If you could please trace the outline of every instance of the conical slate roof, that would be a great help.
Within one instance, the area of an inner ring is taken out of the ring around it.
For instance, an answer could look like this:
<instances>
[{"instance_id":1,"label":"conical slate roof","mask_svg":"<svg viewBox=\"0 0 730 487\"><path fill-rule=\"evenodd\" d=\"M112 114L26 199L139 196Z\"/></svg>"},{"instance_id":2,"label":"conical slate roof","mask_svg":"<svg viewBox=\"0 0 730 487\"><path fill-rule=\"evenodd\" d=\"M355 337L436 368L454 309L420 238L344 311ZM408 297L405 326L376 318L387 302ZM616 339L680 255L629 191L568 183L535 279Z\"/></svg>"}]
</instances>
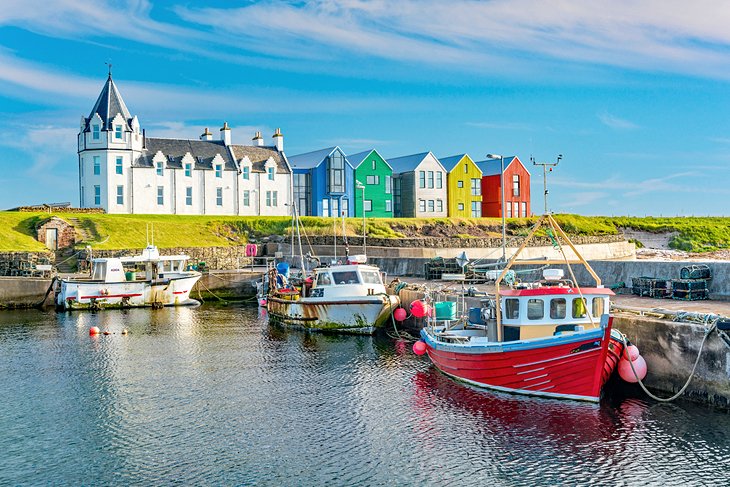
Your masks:
<instances>
[{"instance_id":1,"label":"conical slate roof","mask_svg":"<svg viewBox=\"0 0 730 487\"><path fill-rule=\"evenodd\" d=\"M96 102L87 119L85 131L89 131L89 121L93 118L95 114L98 114L102 120L103 124L102 128L107 130L111 129L111 122L119 113L124 118L126 123L129 124L132 117L123 100L114 82L110 73L106 82Z\"/></svg>"}]
</instances>

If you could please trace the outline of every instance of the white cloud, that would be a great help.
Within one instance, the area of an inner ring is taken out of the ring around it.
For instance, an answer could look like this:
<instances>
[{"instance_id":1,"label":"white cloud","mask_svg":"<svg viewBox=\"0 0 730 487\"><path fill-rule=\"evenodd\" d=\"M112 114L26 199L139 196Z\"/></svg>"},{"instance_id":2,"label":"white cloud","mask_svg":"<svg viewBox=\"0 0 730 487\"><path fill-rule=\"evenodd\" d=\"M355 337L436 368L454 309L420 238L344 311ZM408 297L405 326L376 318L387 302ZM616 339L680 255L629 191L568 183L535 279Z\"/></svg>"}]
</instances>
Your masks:
<instances>
[{"instance_id":1,"label":"white cloud","mask_svg":"<svg viewBox=\"0 0 730 487\"><path fill-rule=\"evenodd\" d=\"M610 128L620 130L631 130L639 128L639 125L635 124L635 123L628 120L617 117L607 112L603 112L598 114L598 118L602 123Z\"/></svg>"}]
</instances>

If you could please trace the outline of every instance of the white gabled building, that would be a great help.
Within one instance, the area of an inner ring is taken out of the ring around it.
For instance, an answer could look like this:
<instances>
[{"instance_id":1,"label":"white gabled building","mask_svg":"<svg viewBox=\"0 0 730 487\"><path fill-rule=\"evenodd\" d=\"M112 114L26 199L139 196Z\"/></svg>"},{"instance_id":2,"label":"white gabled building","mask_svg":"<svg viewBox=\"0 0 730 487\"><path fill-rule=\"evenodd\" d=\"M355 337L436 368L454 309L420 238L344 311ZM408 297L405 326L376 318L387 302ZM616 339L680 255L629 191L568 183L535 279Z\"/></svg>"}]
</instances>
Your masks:
<instances>
[{"instance_id":1,"label":"white gabled building","mask_svg":"<svg viewBox=\"0 0 730 487\"><path fill-rule=\"evenodd\" d=\"M272 137L272 144L266 147L259 131L253 138L253 146L231 144L231 130L226 122L220 130L220 140L215 140L207 128L198 140L157 138L147 137L136 116L131 116L110 74L89 116L82 118L78 138L80 207L102 207L107 213L230 215L290 215L291 192L291 170L283 149L283 136L278 128Z\"/></svg>"}]
</instances>

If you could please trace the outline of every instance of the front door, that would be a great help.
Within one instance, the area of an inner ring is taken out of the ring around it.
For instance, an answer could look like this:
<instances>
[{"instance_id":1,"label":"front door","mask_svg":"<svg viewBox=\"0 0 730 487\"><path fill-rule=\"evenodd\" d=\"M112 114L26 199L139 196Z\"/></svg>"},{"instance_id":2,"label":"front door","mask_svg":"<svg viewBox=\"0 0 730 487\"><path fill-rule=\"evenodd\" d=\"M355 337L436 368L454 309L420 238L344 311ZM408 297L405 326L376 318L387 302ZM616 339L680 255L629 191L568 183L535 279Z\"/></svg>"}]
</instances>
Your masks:
<instances>
[{"instance_id":1,"label":"front door","mask_svg":"<svg viewBox=\"0 0 730 487\"><path fill-rule=\"evenodd\" d=\"M52 250L57 250L57 234L58 230L54 228L46 228L45 243L46 247Z\"/></svg>"}]
</instances>

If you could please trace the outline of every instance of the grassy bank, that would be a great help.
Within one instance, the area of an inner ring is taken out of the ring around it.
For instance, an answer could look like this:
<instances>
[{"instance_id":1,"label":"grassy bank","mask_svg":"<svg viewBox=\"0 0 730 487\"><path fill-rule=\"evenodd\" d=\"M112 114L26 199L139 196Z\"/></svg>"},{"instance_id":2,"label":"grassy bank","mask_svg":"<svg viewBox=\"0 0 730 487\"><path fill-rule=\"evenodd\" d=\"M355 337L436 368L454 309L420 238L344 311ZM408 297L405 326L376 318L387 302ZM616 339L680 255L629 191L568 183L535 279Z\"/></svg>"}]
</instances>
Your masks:
<instances>
[{"instance_id":1,"label":"grassy bank","mask_svg":"<svg viewBox=\"0 0 730 487\"><path fill-rule=\"evenodd\" d=\"M270 235L291 235L291 219L287 217L259 217L75 214L60 213L55 215L67 220L76 219L81 228L77 231L80 247L89 245L97 249L143 248L148 240L147 228L154 228L154 243L161 248L222 246L239 245ZM639 218L635 217L587 217L576 215L554 215L567 233L574 235L616 235L623 227L654 233L677 232L670 242L672 248L695 252L712 251L730 247L730 218L712 217ZM501 235L501 220L493 218L471 219L459 218L405 219L370 219L366 221L368 237L399 238L426 236L469 238ZM35 239L35 228L51 215L44 213L0 212L0 251L42 251L46 247ZM338 236L343 232L343 223L329 218L303 217L302 224L306 235L332 235L335 225ZM508 235L525 236L537 219L533 218L507 220ZM344 226L346 233L351 236L362 235L362 219L346 219Z\"/></svg>"}]
</instances>

